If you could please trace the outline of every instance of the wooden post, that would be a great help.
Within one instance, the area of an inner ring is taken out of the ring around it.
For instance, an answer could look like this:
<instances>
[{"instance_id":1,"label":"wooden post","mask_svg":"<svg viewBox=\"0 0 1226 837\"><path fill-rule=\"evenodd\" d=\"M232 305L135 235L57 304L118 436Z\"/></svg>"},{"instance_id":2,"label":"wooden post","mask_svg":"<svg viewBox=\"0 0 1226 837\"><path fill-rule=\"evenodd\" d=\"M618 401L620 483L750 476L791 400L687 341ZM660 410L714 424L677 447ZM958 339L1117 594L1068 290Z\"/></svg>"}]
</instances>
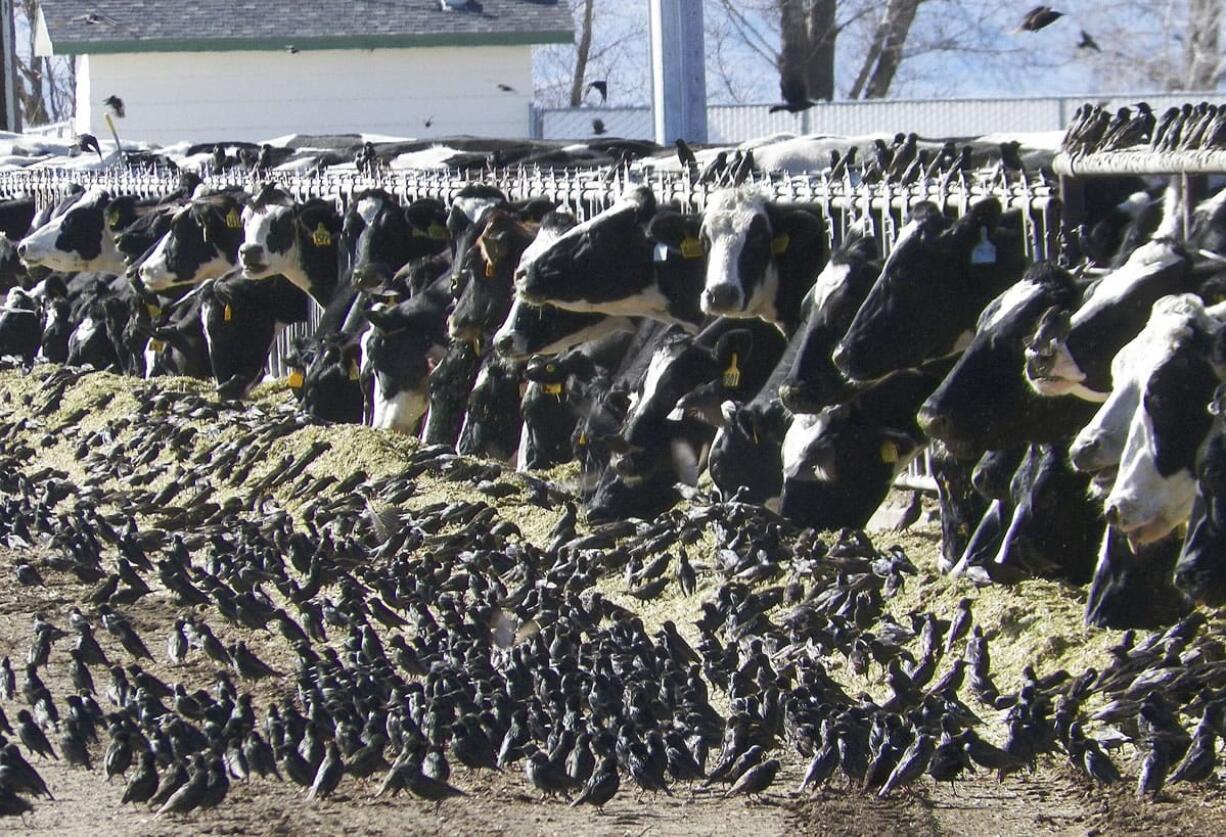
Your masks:
<instances>
[{"instance_id":1,"label":"wooden post","mask_svg":"<svg viewBox=\"0 0 1226 837\"><path fill-rule=\"evenodd\" d=\"M661 145L668 145L679 139L701 144L707 142L706 99L702 0L651 0L650 9L654 140Z\"/></svg>"}]
</instances>

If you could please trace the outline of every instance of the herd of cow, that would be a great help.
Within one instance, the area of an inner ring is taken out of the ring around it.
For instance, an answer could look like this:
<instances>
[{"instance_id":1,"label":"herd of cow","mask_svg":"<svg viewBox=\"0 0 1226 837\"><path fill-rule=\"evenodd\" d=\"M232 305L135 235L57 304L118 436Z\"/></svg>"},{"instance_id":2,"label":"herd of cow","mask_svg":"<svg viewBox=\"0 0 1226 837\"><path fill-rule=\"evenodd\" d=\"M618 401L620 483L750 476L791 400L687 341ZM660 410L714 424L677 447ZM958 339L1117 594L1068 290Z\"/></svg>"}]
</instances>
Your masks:
<instances>
[{"instance_id":1,"label":"herd of cow","mask_svg":"<svg viewBox=\"0 0 1226 837\"><path fill-rule=\"evenodd\" d=\"M356 194L343 213L329 200L297 201L276 187L210 192L186 174L179 193L153 200L86 189L38 212L30 199L0 203L0 267L8 296L0 317L0 353L150 376L168 374L214 378L223 397L243 397L264 375L270 346L282 325L307 322L313 303L324 311L315 333L295 346L289 382L305 411L321 421L364 423L540 470L578 459L589 519L652 517L672 506L705 470L724 495L773 506L799 524L823 529L864 526L907 463L927 449L939 489L944 569L1001 582L1025 573L1091 583L1087 620L1098 625L1145 626L1170 622L1196 601L1226 602L1226 437L1219 416L1226 414L1226 307L1215 304L1226 285L1226 190L1198 201L1185 230L1184 193L1125 177L1092 183L1086 222L1069 236L1079 264L1027 263L1020 213L984 199L953 220L930 203L915 206L886 255L869 220L825 217L813 207L775 203L751 187L715 193L700 214L682 213L639 187L583 223L546 200L511 202L490 186L469 186L448 205L428 198L405 203L382 190Z\"/></svg>"}]
</instances>

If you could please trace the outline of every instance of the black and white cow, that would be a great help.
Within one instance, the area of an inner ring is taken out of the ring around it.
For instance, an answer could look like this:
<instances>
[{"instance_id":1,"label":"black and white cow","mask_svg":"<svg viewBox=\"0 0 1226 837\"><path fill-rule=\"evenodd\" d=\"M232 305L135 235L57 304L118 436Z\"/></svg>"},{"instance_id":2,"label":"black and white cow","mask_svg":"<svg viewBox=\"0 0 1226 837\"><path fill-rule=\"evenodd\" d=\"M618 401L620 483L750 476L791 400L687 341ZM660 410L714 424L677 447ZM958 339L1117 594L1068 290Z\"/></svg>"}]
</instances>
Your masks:
<instances>
[{"instance_id":1,"label":"black and white cow","mask_svg":"<svg viewBox=\"0 0 1226 837\"><path fill-rule=\"evenodd\" d=\"M447 247L446 213L442 203L429 199L418 200L403 208L395 197L383 190L369 190L356 195L344 221L344 232L352 252L352 281L357 287L374 288L386 283L404 266L415 260L437 254Z\"/></svg>"},{"instance_id":2,"label":"black and white cow","mask_svg":"<svg viewBox=\"0 0 1226 837\"><path fill-rule=\"evenodd\" d=\"M422 433L422 442L429 445L442 444L455 447L460 435L468 405L468 396L481 368L483 358L472 343L459 343L452 341L430 371L427 386L429 408Z\"/></svg>"},{"instance_id":3,"label":"black and white cow","mask_svg":"<svg viewBox=\"0 0 1226 837\"><path fill-rule=\"evenodd\" d=\"M592 359L581 347L555 357L535 356L527 363L524 373L527 384L521 400L523 427L517 464L517 470L539 470L548 469L574 459L572 439L578 418L577 407L579 381L591 381L598 371Z\"/></svg>"},{"instance_id":4,"label":"black and white cow","mask_svg":"<svg viewBox=\"0 0 1226 837\"><path fill-rule=\"evenodd\" d=\"M785 437L782 449L784 482L779 512L800 525L821 529L862 528L885 497L897 476L928 442L915 420L916 411L949 371L954 360L947 358L927 363L923 368L901 370L862 390L842 404L825 408L820 413L797 415Z\"/></svg>"},{"instance_id":5,"label":"black and white cow","mask_svg":"<svg viewBox=\"0 0 1226 837\"><path fill-rule=\"evenodd\" d=\"M853 382L873 381L894 370L916 367L927 359L952 353L967 341L984 306L1020 278L1025 268L1023 246L1015 212L1004 216L996 198L988 198L972 206L963 217L950 222L934 204L925 202L915 205L884 264L880 275L835 350L832 361Z\"/></svg>"},{"instance_id":6,"label":"black and white cow","mask_svg":"<svg viewBox=\"0 0 1226 837\"><path fill-rule=\"evenodd\" d=\"M23 197L0 200L0 232L12 242L18 242L29 233L33 221L36 213L36 203L32 197Z\"/></svg>"},{"instance_id":7,"label":"black and white cow","mask_svg":"<svg viewBox=\"0 0 1226 837\"><path fill-rule=\"evenodd\" d=\"M124 261L106 227L105 212L112 199L110 192L99 187L94 187L67 200L60 213L21 239L17 246L18 255L27 265L36 265L67 272L101 272L118 274L124 271Z\"/></svg>"},{"instance_id":8,"label":"black and white cow","mask_svg":"<svg viewBox=\"0 0 1226 837\"><path fill-rule=\"evenodd\" d=\"M43 318L38 300L19 287L8 290L3 306L0 310L0 355L12 355L20 357L25 364L31 364L38 353L43 330Z\"/></svg>"},{"instance_id":9,"label":"black and white cow","mask_svg":"<svg viewBox=\"0 0 1226 837\"><path fill-rule=\"evenodd\" d=\"M547 304L573 311L648 317L696 331L703 316L698 304L706 265L698 233L700 218L659 207L651 190L640 186L627 193L604 212L563 232L542 252L535 253L517 276L516 293L521 300L534 306Z\"/></svg>"},{"instance_id":10,"label":"black and white cow","mask_svg":"<svg viewBox=\"0 0 1226 837\"><path fill-rule=\"evenodd\" d=\"M831 360L833 351L880 274L881 264L877 260L878 248L868 224L864 221L851 226L814 283L808 315L801 329L803 336L786 379L779 387L779 398L790 411L813 413L850 395L853 390Z\"/></svg>"},{"instance_id":11,"label":"black and white cow","mask_svg":"<svg viewBox=\"0 0 1226 837\"><path fill-rule=\"evenodd\" d=\"M620 332L633 332L636 326L629 317L595 313L572 311L552 306L531 305L516 296L492 339L495 351L504 358L515 361L527 360L532 355L556 355L588 342L595 341ZM560 236L578 224L575 218L567 213L551 212L543 217L535 238L521 255L516 274L516 283L539 252L543 252Z\"/></svg>"},{"instance_id":12,"label":"black and white cow","mask_svg":"<svg viewBox=\"0 0 1226 837\"><path fill-rule=\"evenodd\" d=\"M1039 398L1024 380L1024 343L1041 315L1051 307L1072 305L1081 292L1071 275L1050 263L1042 262L1032 266L1021 280L990 303L980 315L975 336L949 375L919 410L919 423L929 437L938 439L957 453L977 456L987 449L1055 441L1077 431L1092 414L1093 406L1077 398Z\"/></svg>"},{"instance_id":13,"label":"black and white cow","mask_svg":"<svg viewBox=\"0 0 1226 837\"><path fill-rule=\"evenodd\" d=\"M239 256L244 274L253 279L281 276L315 299L323 308L335 294L340 275L340 261L342 252L342 220L333 202L319 199L298 203L287 193L274 187L262 188L243 211L244 234Z\"/></svg>"},{"instance_id":14,"label":"black and white cow","mask_svg":"<svg viewBox=\"0 0 1226 837\"><path fill-rule=\"evenodd\" d=\"M197 284L208 279L219 278L236 268L239 248L243 240L242 213L245 197L242 193L230 191L197 197L186 206L176 211L166 234L145 257L137 270L138 281L149 291L160 292L175 286Z\"/></svg>"},{"instance_id":15,"label":"black and white cow","mask_svg":"<svg viewBox=\"0 0 1226 837\"><path fill-rule=\"evenodd\" d=\"M520 395L519 390L520 375L518 365L510 363L491 353L483 363L468 398L467 410L456 447L459 454L510 462L515 461L522 428L521 412L513 407Z\"/></svg>"},{"instance_id":16,"label":"black and white cow","mask_svg":"<svg viewBox=\"0 0 1226 837\"><path fill-rule=\"evenodd\" d=\"M451 298L449 277L444 275L423 292L395 306L376 306L365 313L372 326L361 336L361 367L372 379L370 426L410 434L415 434L428 405L428 379L431 368L443 357L448 345L445 322L445 314Z\"/></svg>"},{"instance_id":17,"label":"black and white cow","mask_svg":"<svg viewBox=\"0 0 1226 837\"><path fill-rule=\"evenodd\" d=\"M802 207L788 207L773 202L757 187L748 187L714 193L704 207L699 241L707 254L705 278L701 299L701 309L705 314L741 318L758 318L775 325L788 337L798 328L803 316L803 302L825 260L825 233L822 217Z\"/></svg>"},{"instance_id":18,"label":"black and white cow","mask_svg":"<svg viewBox=\"0 0 1226 837\"><path fill-rule=\"evenodd\" d=\"M1196 487L1195 472L1196 455L1212 424L1206 408L1221 378L1221 370L1214 362L1212 345L1222 323L1208 314L1197 296L1189 294L1161 299L1154 304L1151 319L1157 327L1145 331L1166 337L1160 344L1149 343L1146 360L1151 372L1142 381L1136 408L1131 416L1114 483L1103 505L1108 523L1129 538L1134 545L1145 545L1164 538L1189 517Z\"/></svg>"},{"instance_id":19,"label":"black and white cow","mask_svg":"<svg viewBox=\"0 0 1226 837\"><path fill-rule=\"evenodd\" d=\"M1226 386L1219 385L1208 408L1213 416L1213 427L1199 455L1196 494L1188 523L1188 529L1174 573L1174 584L1193 600L1217 607L1226 602L1226 492Z\"/></svg>"},{"instance_id":20,"label":"black and white cow","mask_svg":"<svg viewBox=\"0 0 1226 837\"><path fill-rule=\"evenodd\" d=\"M309 300L306 294L286 278L252 279L236 271L220 279L208 283L200 288L200 317L212 373L223 397L242 398L263 376L272 344L280 327L290 323L307 321Z\"/></svg>"}]
</instances>

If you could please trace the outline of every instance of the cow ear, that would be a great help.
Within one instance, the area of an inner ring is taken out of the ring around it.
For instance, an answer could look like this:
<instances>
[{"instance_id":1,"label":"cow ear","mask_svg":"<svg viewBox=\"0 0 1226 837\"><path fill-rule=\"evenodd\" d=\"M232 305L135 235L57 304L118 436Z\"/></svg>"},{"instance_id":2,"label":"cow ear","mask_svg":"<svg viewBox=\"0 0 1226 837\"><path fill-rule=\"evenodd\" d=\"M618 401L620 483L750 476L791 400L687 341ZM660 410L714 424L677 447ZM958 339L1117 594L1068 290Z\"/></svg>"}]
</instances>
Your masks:
<instances>
[{"instance_id":1,"label":"cow ear","mask_svg":"<svg viewBox=\"0 0 1226 837\"><path fill-rule=\"evenodd\" d=\"M772 243L772 250L777 257L790 258L804 253L804 258L810 258L815 252L819 255L824 243L824 224L820 217L804 209L786 208L771 204L766 207L773 234Z\"/></svg>"},{"instance_id":2,"label":"cow ear","mask_svg":"<svg viewBox=\"0 0 1226 837\"><path fill-rule=\"evenodd\" d=\"M675 249L681 248L684 241L692 239L698 240L702 220L696 215L687 215L670 210L662 210L654 215L647 227L647 236L654 241Z\"/></svg>"},{"instance_id":3,"label":"cow ear","mask_svg":"<svg viewBox=\"0 0 1226 837\"><path fill-rule=\"evenodd\" d=\"M407 222L414 230L426 233L428 237L434 237L441 238L446 235L446 230L448 223L448 212L442 203L433 199L419 199L410 203L404 210L404 217Z\"/></svg>"},{"instance_id":4,"label":"cow ear","mask_svg":"<svg viewBox=\"0 0 1226 837\"><path fill-rule=\"evenodd\" d=\"M963 234L969 232L979 236L979 228L986 228L989 234L994 232L1002 216L1002 210L1000 202L994 196L980 201L971 206L966 214L955 224L954 229Z\"/></svg>"},{"instance_id":5,"label":"cow ear","mask_svg":"<svg viewBox=\"0 0 1226 837\"><path fill-rule=\"evenodd\" d=\"M546 198L536 198L530 200L514 204L511 209L511 213L520 221L539 224L549 213L557 209L556 203Z\"/></svg>"}]
</instances>

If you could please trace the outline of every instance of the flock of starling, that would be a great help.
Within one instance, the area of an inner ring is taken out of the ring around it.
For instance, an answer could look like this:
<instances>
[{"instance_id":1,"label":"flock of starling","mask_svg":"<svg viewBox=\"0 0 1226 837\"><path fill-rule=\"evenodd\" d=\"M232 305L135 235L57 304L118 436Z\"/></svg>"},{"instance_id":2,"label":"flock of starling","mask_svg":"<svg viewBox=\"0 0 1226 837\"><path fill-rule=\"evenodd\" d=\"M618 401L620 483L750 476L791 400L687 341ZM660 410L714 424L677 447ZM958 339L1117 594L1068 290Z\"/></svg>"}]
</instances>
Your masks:
<instances>
[{"instance_id":1,"label":"flock of starling","mask_svg":"<svg viewBox=\"0 0 1226 837\"><path fill-rule=\"evenodd\" d=\"M1063 137L1061 148L1072 156L1129 149L1157 152L1189 152L1226 149L1226 109L1203 101L1198 104L1185 103L1182 107L1169 107L1159 118L1146 102L1141 102L1132 107L1121 107L1113 113L1103 107L1087 103L1078 108Z\"/></svg>"},{"instance_id":2,"label":"flock of starling","mask_svg":"<svg viewBox=\"0 0 1226 837\"><path fill-rule=\"evenodd\" d=\"M1102 671L1025 673L1019 689L1005 693L993 679L989 637L965 598L948 621L924 611L893 617L886 605L918 571L899 546L879 549L861 531L819 536L735 497L698 496L652 522L615 522L583 530L575 504L557 485L435 447L417 447L387 476L315 474L310 467L330 448L324 439L303 449L285 444L307 421L294 413L137 384L138 409L102 421L112 391L69 413L59 406L87 372L65 367L39 375L37 392L0 402L0 532L16 583L35 590L57 575L74 586L77 602L64 613L35 612L25 658L0 661L0 816L58 803L38 767L54 759L125 782L124 803L177 817L223 805L235 782L288 781L314 802L335 794L408 795L437 804L465 795L457 776L514 770L539 796L600 809L620 794L758 798L779 793L785 765L804 765L799 794L834 787L885 796L925 780L954 783L982 769L998 777L1033 768L1040 756L1063 754L1090 782L1113 783L1124 777L1118 746L1129 741L1143 754L1137 791L1153 798L1168 781L1205 781L1217 768L1215 742L1226 730L1226 645L1200 614L1144 639L1128 633ZM635 611L637 603L680 596L696 601L689 641L672 621L650 628ZM548 535L536 545L486 498L562 512ZM40 464L39 452L59 444L75 450L76 476ZM179 615L155 629L136 615L145 599L172 604ZM215 670L207 689L175 677L195 659ZM471 499L431 502L426 483L438 480L462 489ZM879 701L840 682L835 673L886 684ZM72 689L50 690L46 672L66 673ZM601 594L614 583L624 606ZM1093 716L1084 708L1093 695L1103 700Z\"/></svg>"}]
</instances>

